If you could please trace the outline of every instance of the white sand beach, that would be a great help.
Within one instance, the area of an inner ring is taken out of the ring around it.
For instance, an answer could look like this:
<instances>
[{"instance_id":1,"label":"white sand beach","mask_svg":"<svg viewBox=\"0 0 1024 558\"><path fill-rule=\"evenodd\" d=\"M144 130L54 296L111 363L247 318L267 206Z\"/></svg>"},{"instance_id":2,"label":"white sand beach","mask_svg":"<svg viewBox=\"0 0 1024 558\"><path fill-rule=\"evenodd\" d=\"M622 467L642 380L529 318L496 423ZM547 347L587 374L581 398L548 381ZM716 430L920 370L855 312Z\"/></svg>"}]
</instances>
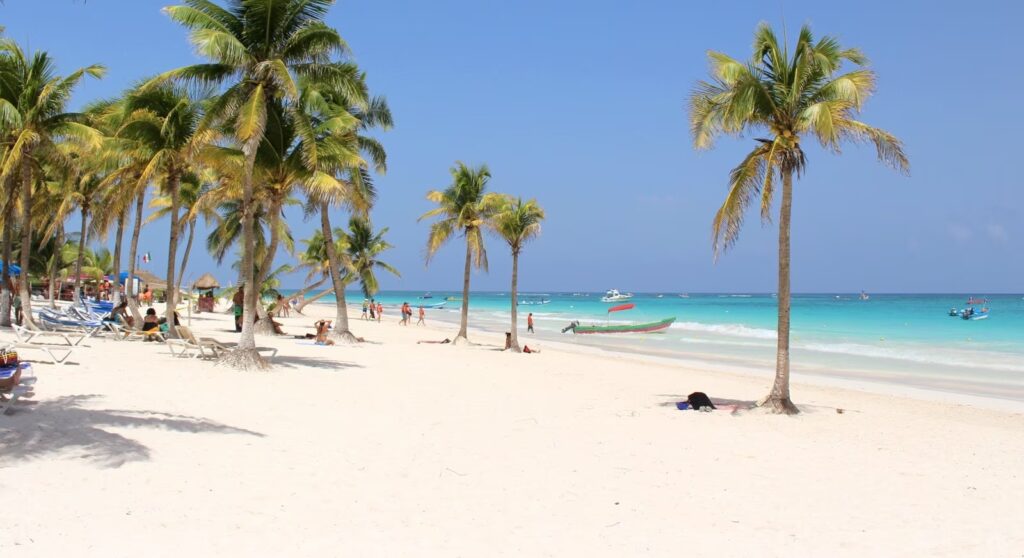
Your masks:
<instances>
[{"instance_id":1,"label":"white sand beach","mask_svg":"<svg viewBox=\"0 0 1024 558\"><path fill-rule=\"evenodd\" d=\"M765 394L772 370L760 378L644 361L634 355L584 354L547 343L540 354L518 355L497 351L501 339L477 334L475 348L415 343L454 336L451 326L399 327L393 315L382 324L353 321L353 330L369 341L357 346L322 347L288 338L259 338L260 344L280 349L271 372L240 372L200 360L174 358L163 344L90 339L67 366L36 365L36 394L0 420L0 492L5 511L0 547L4 556L675 556L1018 556L1024 549L1024 475L1024 414L803 384L797 380L792 391L803 413L794 417L678 411L674 404L698 389L717 399L753 400ZM230 315L203 314L192 318L194 331L232 342ZM289 334L311 331L312 316L282 319ZM333 315L333 307L314 305L313 314Z\"/></svg>"}]
</instances>

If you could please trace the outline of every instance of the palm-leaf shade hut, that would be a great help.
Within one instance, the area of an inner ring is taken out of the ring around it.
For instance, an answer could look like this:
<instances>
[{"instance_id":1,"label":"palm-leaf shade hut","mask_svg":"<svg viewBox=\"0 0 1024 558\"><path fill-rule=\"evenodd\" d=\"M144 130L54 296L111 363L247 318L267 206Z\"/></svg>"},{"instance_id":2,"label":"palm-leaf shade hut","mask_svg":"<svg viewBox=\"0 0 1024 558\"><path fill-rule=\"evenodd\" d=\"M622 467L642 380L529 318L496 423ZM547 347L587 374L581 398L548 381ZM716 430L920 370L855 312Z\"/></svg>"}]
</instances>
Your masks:
<instances>
[{"instance_id":1,"label":"palm-leaf shade hut","mask_svg":"<svg viewBox=\"0 0 1024 558\"><path fill-rule=\"evenodd\" d=\"M209 273L206 273L198 278L193 284L193 288L197 290L207 290L216 289L220 287L219 283L213 275Z\"/></svg>"}]
</instances>

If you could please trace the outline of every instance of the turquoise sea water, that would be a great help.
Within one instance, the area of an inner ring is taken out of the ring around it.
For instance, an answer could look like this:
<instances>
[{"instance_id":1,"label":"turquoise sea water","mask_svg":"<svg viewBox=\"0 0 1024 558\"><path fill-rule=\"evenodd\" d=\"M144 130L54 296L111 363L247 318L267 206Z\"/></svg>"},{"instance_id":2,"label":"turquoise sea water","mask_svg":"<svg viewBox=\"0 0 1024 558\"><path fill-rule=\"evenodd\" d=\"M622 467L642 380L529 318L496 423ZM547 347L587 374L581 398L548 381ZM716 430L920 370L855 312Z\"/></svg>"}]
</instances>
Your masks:
<instances>
[{"instance_id":1,"label":"turquoise sea water","mask_svg":"<svg viewBox=\"0 0 1024 558\"><path fill-rule=\"evenodd\" d=\"M792 307L792 357L794 373L815 374L860 381L877 381L1024 401L1024 295L973 295L986 298L991 317L976 322L948 316L949 309L965 307L969 294L873 294L864 302L855 294L795 294ZM776 298L770 294L690 294L684 299L677 293L637 294L631 301L637 308L608 316L607 310L612 304L599 302L603 293L521 293L520 300L550 300L550 304L520 305L520 329L525 332L525 314L533 311L537 328L536 337L607 348L773 369L775 353ZM662 333L586 336L559 333L572 320L588 323L651 321L673 316L677 318L672 327ZM508 330L510 298L506 293L471 293L471 325L497 332ZM382 292L377 298L389 307L407 301L413 305L438 303L459 292L435 292L426 300L421 292ZM449 301L442 309L428 309L428 320L457 321L460 301ZM360 296L354 293L350 302L360 302Z\"/></svg>"}]
</instances>

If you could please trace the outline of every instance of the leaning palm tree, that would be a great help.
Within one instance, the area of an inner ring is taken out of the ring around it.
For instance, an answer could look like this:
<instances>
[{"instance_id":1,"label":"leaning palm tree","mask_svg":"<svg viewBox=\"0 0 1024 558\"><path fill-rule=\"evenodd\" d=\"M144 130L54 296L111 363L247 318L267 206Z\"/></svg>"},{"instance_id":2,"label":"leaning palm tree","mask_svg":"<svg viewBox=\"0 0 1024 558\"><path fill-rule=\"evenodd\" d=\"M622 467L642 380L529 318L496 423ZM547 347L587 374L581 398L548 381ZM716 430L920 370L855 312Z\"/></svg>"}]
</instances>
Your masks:
<instances>
[{"instance_id":1,"label":"leaning palm tree","mask_svg":"<svg viewBox=\"0 0 1024 558\"><path fill-rule=\"evenodd\" d=\"M427 245L427 263L452 236L461 232L465 238L466 248L460 328L454 343L467 342L470 276L472 267L487 270L487 259L483 237L483 228L498 211L505 198L499 194L485 192L491 173L485 164L473 169L461 161L451 168L452 184L444 190L429 191L426 198L438 206L423 214L419 220L435 217L441 217L430 226Z\"/></svg>"},{"instance_id":2,"label":"leaning palm tree","mask_svg":"<svg viewBox=\"0 0 1024 558\"><path fill-rule=\"evenodd\" d=\"M223 7L210 0L184 0L184 4L165 8L165 12L174 20L191 30L190 40L199 54L210 62L176 69L157 77L152 83L174 80L224 88L206 112L206 124L230 127L246 161L241 172L242 242L242 274L249 285L255 282L254 225L254 169L258 149L265 136L269 105L280 102L288 110L292 109L299 96L299 79L312 80L348 91L353 99L366 103L365 86L355 65L333 61L331 57L347 55L347 46L338 33L323 22L332 0L225 0ZM238 368L267 368L267 364L256 351L253 325L257 301L256 289L246 289L242 334L236 349L221 360Z\"/></svg>"},{"instance_id":3,"label":"leaning palm tree","mask_svg":"<svg viewBox=\"0 0 1024 558\"><path fill-rule=\"evenodd\" d=\"M767 132L768 138L758 139L755 147L730 174L729 193L713 220L712 233L715 254L730 247L737 239L746 209L754 199L760 198L762 220L770 220L772 201L778 179L782 187L779 217L778 315L776 374L772 388L762 405L773 412L791 414L799 411L791 400L789 387L790 287L790 232L793 180L806 170L806 157L801 145L802 137L813 136L827 150L838 153L844 141L873 143L881 161L900 171L908 172L909 164L900 141L889 133L856 120L863 104L875 89L875 74L866 67L867 60L859 50L842 48L836 39L827 36L815 42L808 26L802 27L792 53L786 45L780 45L770 26L762 23L756 31L752 59L745 63L718 52L709 52L712 80L699 82L690 99L690 126L696 148L710 148L715 138L723 134L738 135L748 132ZM853 64L854 69L840 73L843 63Z\"/></svg>"},{"instance_id":4,"label":"leaning palm tree","mask_svg":"<svg viewBox=\"0 0 1024 558\"><path fill-rule=\"evenodd\" d=\"M32 249L32 196L34 187L39 180L42 163L49 157L59 157L54 143L60 140L79 141L98 149L101 139L99 132L85 124L83 114L65 112L72 93L85 76L101 77L105 72L104 66L94 65L76 70L66 76L57 75L54 60L46 52L37 52L29 56L15 42L5 39L0 41L0 125L4 130L4 155L0 170L0 183L8 186L5 198L13 199L17 187L20 191L22 239L20 253L22 272L19 276L19 288L26 326L35 330L36 326L32 318L29 273Z\"/></svg>"},{"instance_id":5,"label":"leaning palm tree","mask_svg":"<svg viewBox=\"0 0 1024 558\"><path fill-rule=\"evenodd\" d=\"M514 200L508 200L506 204L488 225L502 238L509 244L512 255L511 302L511 349L516 352L520 352L517 335L518 277L518 266L519 256L525 243L539 235L541 231L541 223L545 218L544 210L533 199L524 202L521 197Z\"/></svg>"}]
</instances>

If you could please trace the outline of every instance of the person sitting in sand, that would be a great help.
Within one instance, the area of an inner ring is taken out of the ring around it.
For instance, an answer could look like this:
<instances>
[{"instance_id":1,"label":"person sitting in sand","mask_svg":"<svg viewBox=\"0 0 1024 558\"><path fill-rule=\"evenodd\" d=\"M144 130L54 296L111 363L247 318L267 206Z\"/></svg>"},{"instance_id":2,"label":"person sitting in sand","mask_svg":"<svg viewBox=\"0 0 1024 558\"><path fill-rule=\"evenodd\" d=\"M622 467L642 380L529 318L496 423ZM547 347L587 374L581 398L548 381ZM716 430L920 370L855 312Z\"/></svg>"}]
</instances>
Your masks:
<instances>
[{"instance_id":1,"label":"person sitting in sand","mask_svg":"<svg viewBox=\"0 0 1024 558\"><path fill-rule=\"evenodd\" d=\"M314 344L319 345L333 345L335 344L334 340L328 338L328 336L332 320L320 320L315 322L314 326L316 330L316 335L314 340Z\"/></svg>"},{"instance_id":2,"label":"person sitting in sand","mask_svg":"<svg viewBox=\"0 0 1024 558\"><path fill-rule=\"evenodd\" d=\"M155 331L153 330L159 331L159 320L157 316L156 310L151 307L147 309L142 326L142 332ZM146 335L143 341L153 341L154 339L152 335Z\"/></svg>"}]
</instances>

